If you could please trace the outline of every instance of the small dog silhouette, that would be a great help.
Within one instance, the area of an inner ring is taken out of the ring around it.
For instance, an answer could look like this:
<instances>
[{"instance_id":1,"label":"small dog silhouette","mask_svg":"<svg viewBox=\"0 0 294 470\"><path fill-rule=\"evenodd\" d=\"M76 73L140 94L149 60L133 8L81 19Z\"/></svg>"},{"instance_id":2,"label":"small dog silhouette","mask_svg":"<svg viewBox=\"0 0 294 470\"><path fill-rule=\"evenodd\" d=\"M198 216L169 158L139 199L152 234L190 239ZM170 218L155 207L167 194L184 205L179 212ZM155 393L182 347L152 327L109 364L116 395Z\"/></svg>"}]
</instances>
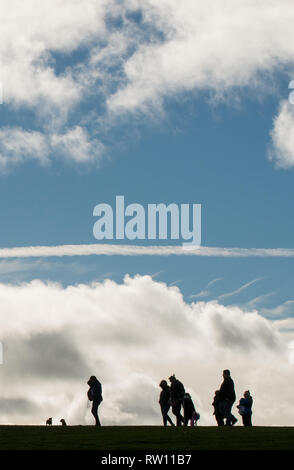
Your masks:
<instances>
[{"instance_id":1,"label":"small dog silhouette","mask_svg":"<svg viewBox=\"0 0 294 470\"><path fill-rule=\"evenodd\" d=\"M65 420L63 419L60 420L60 421L62 424L62 426L66 426L67 424Z\"/></svg>"},{"instance_id":2,"label":"small dog silhouette","mask_svg":"<svg viewBox=\"0 0 294 470\"><path fill-rule=\"evenodd\" d=\"M46 421L46 426L49 425L47 426L52 426L52 416L50 419L49 417Z\"/></svg>"}]
</instances>

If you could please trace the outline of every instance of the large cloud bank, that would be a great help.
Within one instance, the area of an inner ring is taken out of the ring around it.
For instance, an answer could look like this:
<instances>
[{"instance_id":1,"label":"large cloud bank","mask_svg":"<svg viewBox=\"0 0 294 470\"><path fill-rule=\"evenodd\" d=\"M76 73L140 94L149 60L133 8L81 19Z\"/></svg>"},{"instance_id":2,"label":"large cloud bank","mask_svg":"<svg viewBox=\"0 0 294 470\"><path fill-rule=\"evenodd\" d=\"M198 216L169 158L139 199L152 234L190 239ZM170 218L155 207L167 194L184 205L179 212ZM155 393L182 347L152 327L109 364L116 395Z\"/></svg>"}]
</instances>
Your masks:
<instances>
[{"instance_id":1,"label":"large cloud bank","mask_svg":"<svg viewBox=\"0 0 294 470\"><path fill-rule=\"evenodd\" d=\"M294 425L294 408L292 403L293 377L293 366L288 358L292 324L291 319L278 322L266 320L256 311L247 312L236 306L224 306L216 302L186 304L179 289L153 280L150 276L126 276L122 285L110 280L90 285L81 284L64 288L60 285L36 280L26 284L16 285L0 284L1 323L0 327L4 349L4 364L0 366L1 382L0 417L1 423L43 423L46 417L53 416L56 424L62 416L71 424L91 424L93 420L87 407L86 382L91 374L97 375L103 384L104 400L101 410L102 424L162 424L158 403L159 381L175 372L191 394L200 413L202 425L214 424L211 403L214 392L220 385L223 368L230 368L235 382L238 399L248 387L254 397L254 423L262 425Z\"/></svg>"}]
</instances>

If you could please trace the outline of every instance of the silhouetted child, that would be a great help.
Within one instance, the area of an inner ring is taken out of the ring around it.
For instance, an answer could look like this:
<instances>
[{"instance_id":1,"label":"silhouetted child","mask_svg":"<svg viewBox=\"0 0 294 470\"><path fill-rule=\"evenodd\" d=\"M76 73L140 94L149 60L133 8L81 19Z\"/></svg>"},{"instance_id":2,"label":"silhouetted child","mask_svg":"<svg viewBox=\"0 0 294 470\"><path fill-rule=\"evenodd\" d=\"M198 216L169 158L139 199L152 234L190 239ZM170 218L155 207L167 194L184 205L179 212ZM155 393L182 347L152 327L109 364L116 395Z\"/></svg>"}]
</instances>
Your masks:
<instances>
[{"instance_id":1,"label":"silhouetted child","mask_svg":"<svg viewBox=\"0 0 294 470\"><path fill-rule=\"evenodd\" d=\"M197 412L196 411L194 405L194 404L189 393L185 393L183 402L184 414L184 425L187 426L189 421L192 420L193 413Z\"/></svg>"},{"instance_id":2,"label":"silhouetted child","mask_svg":"<svg viewBox=\"0 0 294 470\"><path fill-rule=\"evenodd\" d=\"M250 394L249 390L248 390L244 392L244 398L241 398L237 407L239 409L239 413L242 417L243 425L246 426L252 426L252 420L251 422L252 412L253 399Z\"/></svg>"},{"instance_id":3,"label":"silhouetted child","mask_svg":"<svg viewBox=\"0 0 294 470\"><path fill-rule=\"evenodd\" d=\"M223 418L224 420L224 418L220 410L219 402L220 404L219 395L219 391L218 389L215 393L214 399L212 403L213 408L214 406L214 411L213 415L214 415L217 422L218 426L223 426L224 424Z\"/></svg>"}]
</instances>

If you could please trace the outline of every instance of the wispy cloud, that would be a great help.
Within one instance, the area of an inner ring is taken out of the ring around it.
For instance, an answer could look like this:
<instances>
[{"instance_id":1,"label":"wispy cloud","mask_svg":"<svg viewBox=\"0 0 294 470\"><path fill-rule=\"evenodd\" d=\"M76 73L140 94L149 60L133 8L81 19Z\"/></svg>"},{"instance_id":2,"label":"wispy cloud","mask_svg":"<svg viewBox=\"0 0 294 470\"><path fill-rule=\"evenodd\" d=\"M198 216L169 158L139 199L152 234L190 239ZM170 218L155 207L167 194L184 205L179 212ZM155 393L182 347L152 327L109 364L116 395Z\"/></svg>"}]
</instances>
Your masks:
<instances>
[{"instance_id":1,"label":"wispy cloud","mask_svg":"<svg viewBox=\"0 0 294 470\"><path fill-rule=\"evenodd\" d=\"M211 294L210 293L209 287L210 287L215 283L218 281L219 281L223 278L216 278L211 281L206 285L205 289L196 294L190 295L190 298L199 298L206 297Z\"/></svg>"},{"instance_id":2,"label":"wispy cloud","mask_svg":"<svg viewBox=\"0 0 294 470\"><path fill-rule=\"evenodd\" d=\"M95 244L60 245L54 246L33 246L5 248L0 249L0 258L16 258L39 257L50 257L103 255L111 256L111 255L134 256L142 255L149 256L169 256L173 255L182 256L219 257L283 257L290 258L294 257L294 249L280 248L239 248L207 247L203 246L192 250L186 250L181 246L163 246L161 245L147 246L120 244L100 244Z\"/></svg>"},{"instance_id":3,"label":"wispy cloud","mask_svg":"<svg viewBox=\"0 0 294 470\"><path fill-rule=\"evenodd\" d=\"M251 281L243 285L237 289L231 292L223 294L219 296L218 295L218 299L222 299L236 295L243 291L252 285L261 280L265 278L258 278L256 279Z\"/></svg>"}]
</instances>

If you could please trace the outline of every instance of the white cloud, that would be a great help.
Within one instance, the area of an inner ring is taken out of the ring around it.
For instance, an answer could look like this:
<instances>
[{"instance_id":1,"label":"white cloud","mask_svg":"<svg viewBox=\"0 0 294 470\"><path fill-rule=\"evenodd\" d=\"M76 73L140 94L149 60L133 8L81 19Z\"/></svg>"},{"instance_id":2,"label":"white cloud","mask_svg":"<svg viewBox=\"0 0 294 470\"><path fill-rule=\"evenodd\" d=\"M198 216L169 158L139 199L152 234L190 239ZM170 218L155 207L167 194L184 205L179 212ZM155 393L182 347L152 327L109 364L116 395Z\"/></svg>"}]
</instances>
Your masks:
<instances>
[{"instance_id":1,"label":"white cloud","mask_svg":"<svg viewBox=\"0 0 294 470\"><path fill-rule=\"evenodd\" d=\"M164 98L177 96L184 92L210 91L215 97L238 94L248 88L259 94L266 89L266 78L280 68L289 73L293 70L294 55L292 40L294 9L292 0L257 1L253 0L209 0L180 2L176 0L133 0L118 2L114 0L29 0L22 2L15 0L1 0L0 17L5 18L0 33L0 50L1 62L0 81L3 85L4 105L17 110L23 106L33 111L43 129L23 130L26 136L31 135L39 144L26 143L23 158L17 149L10 153L2 147L1 159L2 167L13 161L17 163L31 157L43 162L51 158L50 141L55 142L62 156L71 154L71 160L81 163L93 160L98 140L90 135L93 146L86 137L94 121L108 127L117 116L126 112L164 110ZM283 167L292 166L293 157L291 132L293 125L293 116L284 107L276 121L273 138L279 156L274 159ZM82 116L77 106L90 97L92 104L91 113ZM77 142L78 132L81 138L78 148L72 143ZM288 131L280 129L286 123ZM138 20L131 19L136 12Z\"/></svg>"},{"instance_id":2,"label":"white cloud","mask_svg":"<svg viewBox=\"0 0 294 470\"><path fill-rule=\"evenodd\" d=\"M32 159L36 160L41 164L47 164L54 158L60 158L78 163L93 162L98 162L104 150L104 146L98 139L92 138L84 128L80 126L75 127L67 130L63 134L51 133L45 134L35 131L29 131L19 128L11 127L7 127L0 129L0 170L5 171L14 165L25 162L27 160Z\"/></svg>"},{"instance_id":3,"label":"white cloud","mask_svg":"<svg viewBox=\"0 0 294 470\"><path fill-rule=\"evenodd\" d=\"M80 85L76 83L69 69L60 75L56 73L50 53L55 52L69 54L77 48L88 44L105 33L104 18L109 1L81 0L53 0L49 2L45 0L27 0L23 2L16 0L3 0L1 3L0 12L3 19L0 35L0 47L2 60L1 67L1 80L4 86L4 100L17 106L23 104L32 107L46 103L50 106L63 107L70 107L80 99Z\"/></svg>"},{"instance_id":4,"label":"white cloud","mask_svg":"<svg viewBox=\"0 0 294 470\"><path fill-rule=\"evenodd\" d=\"M9 166L14 165L29 159L35 159L44 164L48 162L48 156L49 154L46 140L42 133L34 131L28 131L18 128L4 127L6 128L0 128L0 166L2 170L7 168Z\"/></svg>"},{"instance_id":5,"label":"white cloud","mask_svg":"<svg viewBox=\"0 0 294 470\"><path fill-rule=\"evenodd\" d=\"M283 2L262 0L258 2L251 0L239 2L232 0L221 2L217 0L193 1L164 0L160 2L149 0L143 2L139 0L131 3L142 8L146 22L151 21L162 33L165 39L141 44L133 55L125 61L124 67L125 77L125 85L121 87L107 100L110 109L120 112L124 110L133 110L151 104L156 106L164 97L191 90L213 90L218 96L235 87L255 87L260 84L260 90L265 87L262 77L263 72L271 72L282 65L293 64L294 52L291 45L294 14L293 3L289 0Z\"/></svg>"},{"instance_id":6,"label":"white cloud","mask_svg":"<svg viewBox=\"0 0 294 470\"><path fill-rule=\"evenodd\" d=\"M0 284L1 332L4 349L4 364L1 368L2 381L1 392L1 422L20 423L43 423L48 416L53 416L55 420L65 417L70 424L93 423L86 405L86 382L90 374L95 374L103 383L104 401L101 407L102 424L162 424L158 405L159 381L174 372L190 391L201 416L201 424L213 424L211 401L215 390L222 381L221 375L223 368L230 368L236 385L237 397L242 396L244 390L250 388L254 397L254 424L294 425L294 413L291 391L293 387L293 368L288 360L288 334L278 332L280 326L261 317L257 311L247 312L238 307L226 307L216 302L186 304L179 288L154 281L151 276L137 276L133 278L126 276L122 285L110 280L90 285L83 284L64 288L60 285L36 280L28 284L14 285ZM18 406L12 406L8 399L18 400ZM269 399L278 395L280 400ZM267 413L269 400L271 413Z\"/></svg>"},{"instance_id":7,"label":"white cloud","mask_svg":"<svg viewBox=\"0 0 294 470\"><path fill-rule=\"evenodd\" d=\"M80 163L97 160L101 156L104 147L103 144L96 139L91 139L86 130L79 126L69 130L64 134L53 134L50 138L50 140L53 152L55 151L65 158Z\"/></svg>"},{"instance_id":8,"label":"white cloud","mask_svg":"<svg viewBox=\"0 0 294 470\"><path fill-rule=\"evenodd\" d=\"M289 168L294 166L294 106L287 101L282 101L277 115L274 120L273 128L271 132L272 146L269 156L275 162L278 167L285 168Z\"/></svg>"}]
</instances>

